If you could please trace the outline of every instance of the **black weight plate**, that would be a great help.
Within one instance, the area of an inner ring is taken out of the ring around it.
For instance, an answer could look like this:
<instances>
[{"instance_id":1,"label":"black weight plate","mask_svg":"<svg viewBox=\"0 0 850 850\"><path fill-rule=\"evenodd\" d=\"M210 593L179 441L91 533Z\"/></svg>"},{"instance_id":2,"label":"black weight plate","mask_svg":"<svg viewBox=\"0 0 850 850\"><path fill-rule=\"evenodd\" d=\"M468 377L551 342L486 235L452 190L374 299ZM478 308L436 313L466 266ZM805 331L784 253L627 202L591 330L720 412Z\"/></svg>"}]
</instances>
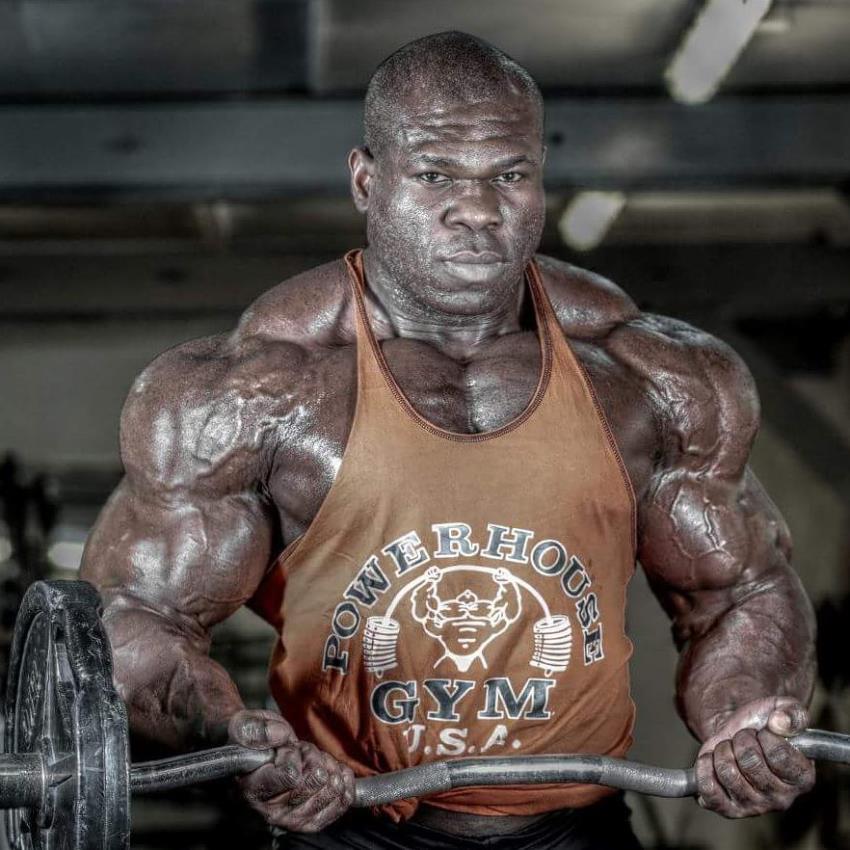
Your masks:
<instances>
[{"instance_id":1,"label":"black weight plate","mask_svg":"<svg viewBox=\"0 0 850 850\"><path fill-rule=\"evenodd\" d=\"M92 585L79 581L55 581L34 583L26 592L15 626L6 693L5 751L10 752L41 752L46 764L56 766L54 772L71 776L46 789L44 805L34 810L16 809L6 811L7 837L14 850L129 850L129 768L126 711L113 686L111 650L99 616L100 600Z\"/></svg>"}]
</instances>

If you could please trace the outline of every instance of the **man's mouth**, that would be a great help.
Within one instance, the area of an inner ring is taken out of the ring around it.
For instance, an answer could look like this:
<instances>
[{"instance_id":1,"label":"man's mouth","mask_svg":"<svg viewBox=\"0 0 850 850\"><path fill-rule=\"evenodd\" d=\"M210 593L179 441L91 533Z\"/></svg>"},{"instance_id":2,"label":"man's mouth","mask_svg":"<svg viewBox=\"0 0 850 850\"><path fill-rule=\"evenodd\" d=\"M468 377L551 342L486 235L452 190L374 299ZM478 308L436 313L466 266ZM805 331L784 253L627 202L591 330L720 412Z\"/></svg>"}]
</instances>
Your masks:
<instances>
[{"instance_id":1,"label":"man's mouth","mask_svg":"<svg viewBox=\"0 0 850 850\"><path fill-rule=\"evenodd\" d=\"M495 252L489 251L482 251L478 252L474 251L464 250L455 253L447 257L445 261L453 263L468 265L490 265L504 262L502 256Z\"/></svg>"}]
</instances>

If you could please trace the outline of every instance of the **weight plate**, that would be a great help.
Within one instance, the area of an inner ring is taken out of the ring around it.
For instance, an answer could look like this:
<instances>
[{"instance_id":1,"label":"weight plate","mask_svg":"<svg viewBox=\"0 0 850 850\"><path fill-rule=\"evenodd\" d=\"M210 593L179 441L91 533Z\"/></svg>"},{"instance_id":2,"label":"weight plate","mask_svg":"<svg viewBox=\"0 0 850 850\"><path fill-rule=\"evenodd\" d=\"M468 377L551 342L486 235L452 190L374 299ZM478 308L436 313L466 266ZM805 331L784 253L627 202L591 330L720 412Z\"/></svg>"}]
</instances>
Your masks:
<instances>
[{"instance_id":1,"label":"weight plate","mask_svg":"<svg viewBox=\"0 0 850 850\"><path fill-rule=\"evenodd\" d=\"M15 626L6 693L5 752L40 753L48 769L43 802L38 808L6 810L7 837L13 850L129 850L129 765L126 711L113 686L111 653L108 640L99 618L100 599L92 586L83 581L35 582L26 593Z\"/></svg>"}]
</instances>

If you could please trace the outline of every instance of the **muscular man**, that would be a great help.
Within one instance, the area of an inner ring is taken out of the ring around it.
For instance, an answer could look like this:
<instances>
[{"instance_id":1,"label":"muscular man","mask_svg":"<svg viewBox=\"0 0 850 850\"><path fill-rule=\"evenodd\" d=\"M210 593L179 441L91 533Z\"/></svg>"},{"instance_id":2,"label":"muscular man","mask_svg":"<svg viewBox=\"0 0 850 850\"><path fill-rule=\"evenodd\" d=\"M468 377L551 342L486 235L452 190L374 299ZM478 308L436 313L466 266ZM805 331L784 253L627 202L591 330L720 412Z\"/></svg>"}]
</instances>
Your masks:
<instances>
[{"instance_id":1,"label":"muscular man","mask_svg":"<svg viewBox=\"0 0 850 850\"><path fill-rule=\"evenodd\" d=\"M530 75L501 52L465 34L447 33L412 42L385 61L372 78L365 102L365 145L349 153L353 202L367 217L368 248L286 281L253 303L232 333L190 342L162 354L135 382L122 415L123 478L90 537L82 573L103 593L117 684L137 736L177 749L234 742L275 749L275 761L241 780L246 798L297 847L497 846L636 847L619 800L604 789L582 785L466 789L387 807L380 816L349 812L354 777L458 755L581 751L625 755L634 718L626 674L631 645L623 632L625 587L638 558L672 621L681 657L676 683L679 712L702 746L698 760L699 804L734 818L786 807L813 782L813 767L784 738L804 726L813 675L811 610L789 563L789 531L746 463L759 424L756 392L743 362L721 342L675 320L642 314L615 284L566 263L535 255L544 222L542 100ZM280 632L269 681L282 714L246 710L228 673L208 657L211 628L248 603Z\"/></svg>"}]
</instances>

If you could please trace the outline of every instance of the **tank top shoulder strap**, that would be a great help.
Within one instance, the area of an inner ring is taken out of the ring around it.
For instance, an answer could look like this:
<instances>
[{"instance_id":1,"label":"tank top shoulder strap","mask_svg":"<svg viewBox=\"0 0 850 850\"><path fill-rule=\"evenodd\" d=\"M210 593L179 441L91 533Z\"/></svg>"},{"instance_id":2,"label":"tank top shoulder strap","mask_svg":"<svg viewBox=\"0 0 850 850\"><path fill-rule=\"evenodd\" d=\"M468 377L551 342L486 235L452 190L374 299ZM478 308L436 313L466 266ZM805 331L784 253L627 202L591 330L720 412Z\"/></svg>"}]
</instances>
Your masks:
<instances>
[{"instance_id":1,"label":"tank top shoulder strap","mask_svg":"<svg viewBox=\"0 0 850 850\"><path fill-rule=\"evenodd\" d=\"M633 552L637 550L637 517L636 500L633 486L612 430L586 368L576 355L565 334L543 283L541 274L536 261L532 260L529 266L529 280L537 292L539 301L538 315L541 326L545 324L551 341L552 363L551 393L553 406L564 403L564 396L574 396L574 392L580 392L594 412L599 427L604 435L612 459L618 469L631 506L631 537Z\"/></svg>"},{"instance_id":2,"label":"tank top shoulder strap","mask_svg":"<svg viewBox=\"0 0 850 850\"><path fill-rule=\"evenodd\" d=\"M365 274L362 259L362 249L355 249L347 253L344 258L348 273L349 282L354 296L354 303L358 389L358 408L362 409L368 402L383 394L391 395L381 367L382 359L377 348L379 344L376 339L369 323L366 296Z\"/></svg>"},{"instance_id":3,"label":"tank top shoulder strap","mask_svg":"<svg viewBox=\"0 0 850 850\"><path fill-rule=\"evenodd\" d=\"M564 334L563 330L544 284L540 270L536 260L532 258L527 267L526 274L535 302L538 324L538 333L546 343L544 350L548 349L551 362L551 369L560 378L569 380L579 376L582 382L588 382L585 374Z\"/></svg>"}]
</instances>

